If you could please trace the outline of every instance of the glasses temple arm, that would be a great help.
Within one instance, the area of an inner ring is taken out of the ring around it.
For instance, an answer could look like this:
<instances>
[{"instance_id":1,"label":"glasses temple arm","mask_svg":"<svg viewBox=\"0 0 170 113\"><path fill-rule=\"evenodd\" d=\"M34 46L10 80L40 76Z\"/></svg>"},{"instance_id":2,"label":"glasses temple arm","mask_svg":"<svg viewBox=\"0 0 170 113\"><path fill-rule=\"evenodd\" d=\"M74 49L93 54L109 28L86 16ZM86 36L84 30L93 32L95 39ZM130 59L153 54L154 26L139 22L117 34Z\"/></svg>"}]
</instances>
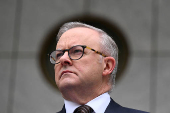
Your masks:
<instances>
[{"instance_id":1,"label":"glasses temple arm","mask_svg":"<svg viewBox=\"0 0 170 113\"><path fill-rule=\"evenodd\" d=\"M86 48L91 50L97 53L98 54L102 55L102 56L106 57L106 55L102 53L91 48L87 46L86 47Z\"/></svg>"}]
</instances>

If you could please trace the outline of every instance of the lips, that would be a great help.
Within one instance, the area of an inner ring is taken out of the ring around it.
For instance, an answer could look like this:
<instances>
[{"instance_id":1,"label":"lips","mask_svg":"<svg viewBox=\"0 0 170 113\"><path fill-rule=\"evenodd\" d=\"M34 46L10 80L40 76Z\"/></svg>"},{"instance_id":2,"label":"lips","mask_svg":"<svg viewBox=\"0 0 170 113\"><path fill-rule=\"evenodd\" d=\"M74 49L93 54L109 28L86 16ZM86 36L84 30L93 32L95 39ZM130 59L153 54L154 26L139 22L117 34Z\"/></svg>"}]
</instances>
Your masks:
<instances>
[{"instance_id":1,"label":"lips","mask_svg":"<svg viewBox=\"0 0 170 113\"><path fill-rule=\"evenodd\" d=\"M72 71L66 70L64 71L62 71L60 78L64 75L62 74L69 73L74 73Z\"/></svg>"}]
</instances>

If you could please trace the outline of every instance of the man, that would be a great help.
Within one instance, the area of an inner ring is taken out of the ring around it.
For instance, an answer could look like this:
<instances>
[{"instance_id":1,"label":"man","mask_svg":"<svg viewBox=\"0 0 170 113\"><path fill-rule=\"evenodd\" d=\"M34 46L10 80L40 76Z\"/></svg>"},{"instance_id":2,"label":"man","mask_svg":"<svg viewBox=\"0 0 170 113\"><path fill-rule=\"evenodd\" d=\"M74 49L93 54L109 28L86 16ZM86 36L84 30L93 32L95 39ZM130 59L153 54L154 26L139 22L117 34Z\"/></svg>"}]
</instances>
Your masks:
<instances>
[{"instance_id":1,"label":"man","mask_svg":"<svg viewBox=\"0 0 170 113\"><path fill-rule=\"evenodd\" d=\"M62 109L59 113L87 113L103 113L147 113L145 112L131 109L123 107L119 105L110 98L109 93L112 89L115 83L115 80L118 63L118 50L117 46L110 36L109 36L103 31L97 28L93 27L89 25L78 22L71 22L63 25L60 29L57 38L58 42L56 47L56 51L55 51L50 54L50 59L51 63L55 64L55 80L58 87L64 99L65 104ZM90 111L86 110L90 109Z\"/></svg>"}]
</instances>

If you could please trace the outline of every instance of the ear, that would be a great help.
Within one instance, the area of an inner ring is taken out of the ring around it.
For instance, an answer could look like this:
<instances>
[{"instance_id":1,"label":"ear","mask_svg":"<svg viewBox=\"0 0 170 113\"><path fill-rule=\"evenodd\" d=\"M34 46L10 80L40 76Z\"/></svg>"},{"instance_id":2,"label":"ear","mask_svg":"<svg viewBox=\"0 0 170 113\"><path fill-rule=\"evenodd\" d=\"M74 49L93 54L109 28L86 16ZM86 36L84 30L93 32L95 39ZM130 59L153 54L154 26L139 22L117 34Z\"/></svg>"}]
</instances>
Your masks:
<instances>
[{"instance_id":1,"label":"ear","mask_svg":"<svg viewBox=\"0 0 170 113\"><path fill-rule=\"evenodd\" d=\"M114 69L116 65L116 62L114 58L112 57L105 57L104 60L104 65L103 76L110 75Z\"/></svg>"}]
</instances>

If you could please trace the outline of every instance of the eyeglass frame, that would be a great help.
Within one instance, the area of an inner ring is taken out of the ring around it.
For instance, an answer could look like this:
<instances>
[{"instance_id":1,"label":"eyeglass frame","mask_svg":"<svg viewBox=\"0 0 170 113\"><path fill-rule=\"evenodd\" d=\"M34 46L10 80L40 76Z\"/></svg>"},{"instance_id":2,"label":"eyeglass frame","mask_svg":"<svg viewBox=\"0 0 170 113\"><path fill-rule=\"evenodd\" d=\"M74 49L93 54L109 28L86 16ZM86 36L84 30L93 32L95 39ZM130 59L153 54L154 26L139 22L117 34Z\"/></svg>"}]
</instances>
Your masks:
<instances>
[{"instance_id":1,"label":"eyeglass frame","mask_svg":"<svg viewBox=\"0 0 170 113\"><path fill-rule=\"evenodd\" d=\"M103 56L104 57L108 57L106 55L96 50L85 45L77 45L73 46L71 47L71 48L62 50L54 50L57 51L62 51L63 55L64 55L65 52L68 51L68 55L71 60L78 60L82 58L84 54L84 50L86 48L93 51L98 54ZM69 54L70 49L74 48L73 47L77 47L76 46L81 46L83 49L83 51L81 57L77 59L72 59L70 55ZM49 57L55 61L54 57L51 56L51 54L55 51L53 51L49 54L47 54ZM55 63L53 63L50 61L52 64L58 64L61 62Z\"/></svg>"}]
</instances>

